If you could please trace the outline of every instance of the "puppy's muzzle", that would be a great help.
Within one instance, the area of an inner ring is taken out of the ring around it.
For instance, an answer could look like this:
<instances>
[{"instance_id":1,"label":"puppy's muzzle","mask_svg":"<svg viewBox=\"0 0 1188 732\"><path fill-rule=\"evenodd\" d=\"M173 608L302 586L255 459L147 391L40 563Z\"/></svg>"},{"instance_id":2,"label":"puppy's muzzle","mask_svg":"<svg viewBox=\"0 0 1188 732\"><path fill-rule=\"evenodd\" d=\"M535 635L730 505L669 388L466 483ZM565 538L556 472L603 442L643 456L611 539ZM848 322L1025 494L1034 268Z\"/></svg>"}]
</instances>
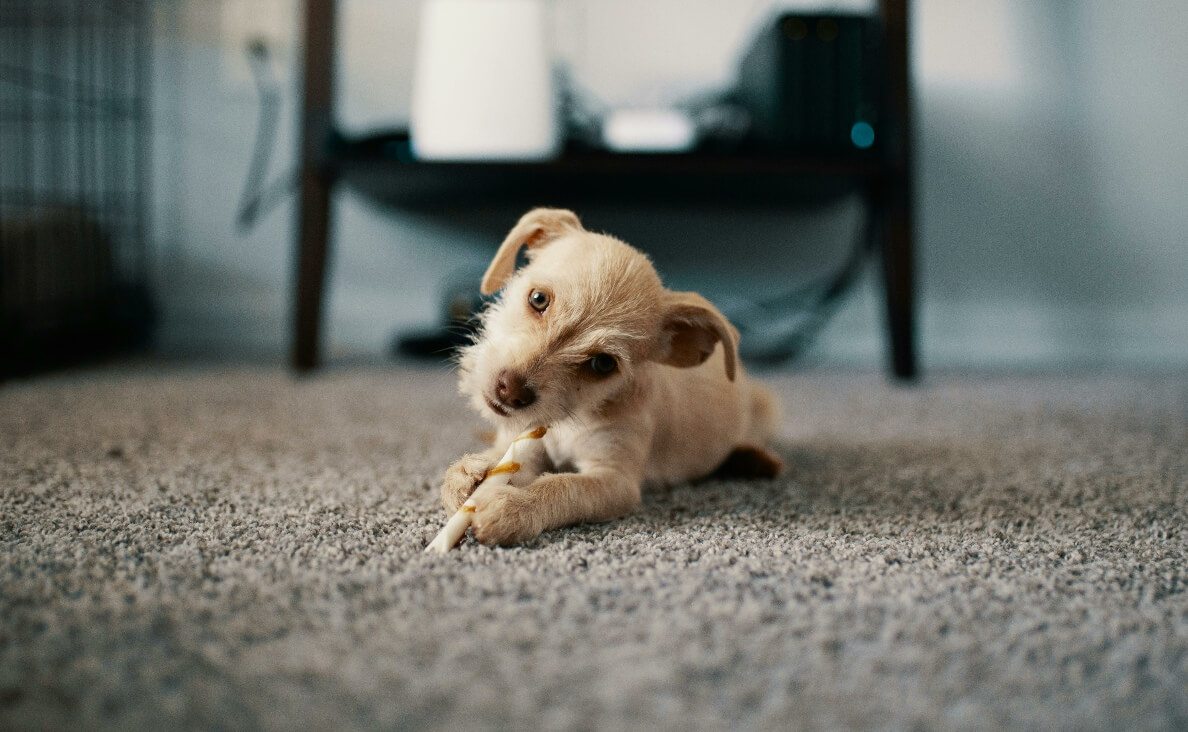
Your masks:
<instances>
[{"instance_id":1,"label":"puppy's muzzle","mask_svg":"<svg viewBox=\"0 0 1188 732\"><path fill-rule=\"evenodd\" d=\"M528 383L524 376L520 373L505 369L497 375L494 384L494 400L488 399L488 405L503 417L512 411L525 408L533 404L537 398L536 393Z\"/></svg>"}]
</instances>

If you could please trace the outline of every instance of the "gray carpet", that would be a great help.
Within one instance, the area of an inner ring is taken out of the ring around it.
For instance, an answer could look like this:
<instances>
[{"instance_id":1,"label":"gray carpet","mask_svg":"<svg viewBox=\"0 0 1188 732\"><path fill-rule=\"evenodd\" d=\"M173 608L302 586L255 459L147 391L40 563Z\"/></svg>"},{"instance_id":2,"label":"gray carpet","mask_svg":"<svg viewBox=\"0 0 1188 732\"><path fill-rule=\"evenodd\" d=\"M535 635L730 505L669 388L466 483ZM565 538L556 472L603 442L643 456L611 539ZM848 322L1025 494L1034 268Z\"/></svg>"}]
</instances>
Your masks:
<instances>
[{"instance_id":1,"label":"gray carpet","mask_svg":"<svg viewBox=\"0 0 1188 732\"><path fill-rule=\"evenodd\" d=\"M299 381L278 370L155 370L138 367L69 374L0 386L0 728L440 729L671 729L928 728L1185 729L1188 717L1188 377L1178 375L933 376L917 389L891 388L878 374L814 374L769 376L785 405L782 450L791 471L775 482L707 482L647 497L640 513L620 522L555 531L523 549L491 550L470 543L445 558L420 553L444 520L435 492L444 465L476 444L475 427L446 372L350 368Z\"/></svg>"}]
</instances>

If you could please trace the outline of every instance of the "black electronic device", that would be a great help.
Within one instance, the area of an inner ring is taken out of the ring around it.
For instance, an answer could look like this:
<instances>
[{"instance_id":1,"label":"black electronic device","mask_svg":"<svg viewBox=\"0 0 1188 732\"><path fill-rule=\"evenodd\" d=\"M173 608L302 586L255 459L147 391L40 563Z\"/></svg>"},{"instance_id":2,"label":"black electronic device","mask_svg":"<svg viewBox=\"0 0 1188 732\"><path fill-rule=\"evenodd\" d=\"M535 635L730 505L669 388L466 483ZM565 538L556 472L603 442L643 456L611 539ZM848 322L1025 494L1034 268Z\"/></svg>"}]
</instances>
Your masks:
<instances>
[{"instance_id":1,"label":"black electronic device","mask_svg":"<svg viewBox=\"0 0 1188 732\"><path fill-rule=\"evenodd\" d=\"M881 141L881 99L883 87L882 28L877 18L861 15L836 14L820 15L786 13L780 15L761 29L743 57L739 68L738 99L752 116L752 136L756 142L805 153L870 155L879 149Z\"/></svg>"}]
</instances>

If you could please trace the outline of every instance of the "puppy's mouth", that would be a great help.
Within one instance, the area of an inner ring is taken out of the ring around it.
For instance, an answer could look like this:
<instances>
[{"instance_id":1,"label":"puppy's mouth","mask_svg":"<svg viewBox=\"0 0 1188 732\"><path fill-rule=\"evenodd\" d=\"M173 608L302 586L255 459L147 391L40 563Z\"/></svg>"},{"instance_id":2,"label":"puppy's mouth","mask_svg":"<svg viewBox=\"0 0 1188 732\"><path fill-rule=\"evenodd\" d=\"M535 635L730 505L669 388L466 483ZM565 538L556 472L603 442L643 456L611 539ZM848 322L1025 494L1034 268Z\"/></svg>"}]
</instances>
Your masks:
<instances>
[{"instance_id":1,"label":"puppy's mouth","mask_svg":"<svg viewBox=\"0 0 1188 732\"><path fill-rule=\"evenodd\" d=\"M503 417L507 417L510 415L510 411L489 397L484 395L484 399L488 407L499 416Z\"/></svg>"}]
</instances>

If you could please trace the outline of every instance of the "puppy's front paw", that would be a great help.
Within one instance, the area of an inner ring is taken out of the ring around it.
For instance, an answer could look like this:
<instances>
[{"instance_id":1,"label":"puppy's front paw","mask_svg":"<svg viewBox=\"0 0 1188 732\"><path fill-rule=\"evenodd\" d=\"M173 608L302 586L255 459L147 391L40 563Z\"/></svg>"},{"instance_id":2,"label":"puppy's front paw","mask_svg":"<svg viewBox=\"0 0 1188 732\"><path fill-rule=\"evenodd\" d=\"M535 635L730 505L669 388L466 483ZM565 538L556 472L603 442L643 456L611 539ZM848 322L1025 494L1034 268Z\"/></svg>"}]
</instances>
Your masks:
<instances>
[{"instance_id":1,"label":"puppy's front paw","mask_svg":"<svg viewBox=\"0 0 1188 732\"><path fill-rule=\"evenodd\" d=\"M526 542L538 536L544 530L534 515L533 504L526 490L508 485L484 490L476 500L476 509L472 519L472 527L476 540L488 546L506 546Z\"/></svg>"},{"instance_id":2,"label":"puppy's front paw","mask_svg":"<svg viewBox=\"0 0 1188 732\"><path fill-rule=\"evenodd\" d=\"M441 496L443 504L447 512L452 514L473 492L477 486L485 477L489 469L495 465L493 461L480 454L469 454L464 456L451 465L446 471L441 489Z\"/></svg>"}]
</instances>

